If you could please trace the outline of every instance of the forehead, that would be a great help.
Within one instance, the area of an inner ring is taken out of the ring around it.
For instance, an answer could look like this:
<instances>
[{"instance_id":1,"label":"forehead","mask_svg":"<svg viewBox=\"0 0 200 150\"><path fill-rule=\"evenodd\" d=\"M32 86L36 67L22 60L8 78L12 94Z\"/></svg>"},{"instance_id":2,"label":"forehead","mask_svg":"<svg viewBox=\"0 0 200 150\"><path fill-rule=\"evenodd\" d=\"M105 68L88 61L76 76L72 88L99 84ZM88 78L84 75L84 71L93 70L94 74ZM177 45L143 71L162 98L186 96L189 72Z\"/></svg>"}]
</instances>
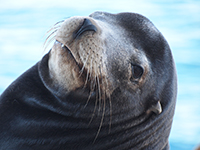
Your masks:
<instances>
[{"instance_id":1,"label":"forehead","mask_svg":"<svg viewBox=\"0 0 200 150\"><path fill-rule=\"evenodd\" d=\"M121 40L124 34L126 37L125 41L127 40L127 36L130 42L134 44L134 47L140 49L142 44L145 50L145 45L153 45L160 40L160 33L150 20L143 16L139 14L133 13L125 13L113 14L102 12L96 12L90 15L93 19L101 21L107 24L112 28L114 33L120 35Z\"/></svg>"},{"instance_id":2,"label":"forehead","mask_svg":"<svg viewBox=\"0 0 200 150\"><path fill-rule=\"evenodd\" d=\"M109 39L109 41L115 40L114 41L116 42L110 42L109 44L114 43L112 44L123 45L124 50L125 49L133 49L131 48L141 49L141 45L143 45L144 37L151 37L147 39L148 41L152 40L150 38L154 35L152 34L157 32L157 30L156 29L150 21L146 18L141 15L134 13L125 13L113 14L102 12L96 12L92 14L89 17L93 18L102 29L103 31L101 32L105 33L105 39Z\"/></svg>"},{"instance_id":3,"label":"forehead","mask_svg":"<svg viewBox=\"0 0 200 150\"><path fill-rule=\"evenodd\" d=\"M154 30L156 29L149 19L139 14L135 13L126 13L112 14L104 12L94 12L89 16L97 20L100 20L111 24L115 26L115 25L119 25L126 29L130 31L136 30L140 30L145 28L154 29Z\"/></svg>"},{"instance_id":4,"label":"forehead","mask_svg":"<svg viewBox=\"0 0 200 150\"><path fill-rule=\"evenodd\" d=\"M143 16L139 14L135 13L125 13L113 14L102 12L96 12L92 14L89 16L95 19L95 20L99 20L106 23L107 24L112 28L115 35L114 39L120 39L119 42L126 42L129 44L121 44L124 46L128 45L127 50L130 46L143 52L147 57L153 64L158 64L156 60L160 60L163 62L171 62L167 59L171 57L171 53L170 48L167 42L163 36L150 20ZM159 68L163 66L163 64L159 64Z\"/></svg>"}]
</instances>

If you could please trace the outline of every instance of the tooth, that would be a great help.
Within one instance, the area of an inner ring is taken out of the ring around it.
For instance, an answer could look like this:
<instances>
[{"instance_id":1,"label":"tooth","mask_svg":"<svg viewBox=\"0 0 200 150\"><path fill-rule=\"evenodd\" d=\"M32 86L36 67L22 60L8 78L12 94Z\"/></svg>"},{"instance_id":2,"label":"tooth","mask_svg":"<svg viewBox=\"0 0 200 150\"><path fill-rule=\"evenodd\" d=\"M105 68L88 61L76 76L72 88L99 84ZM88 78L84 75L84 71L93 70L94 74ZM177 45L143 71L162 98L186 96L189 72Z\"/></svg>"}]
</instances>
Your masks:
<instances>
[{"instance_id":1,"label":"tooth","mask_svg":"<svg viewBox=\"0 0 200 150\"><path fill-rule=\"evenodd\" d=\"M151 105L151 107L145 112L148 114L151 112L153 112L157 114L160 114L162 111L162 107L160 101L159 101L155 104Z\"/></svg>"},{"instance_id":2,"label":"tooth","mask_svg":"<svg viewBox=\"0 0 200 150\"><path fill-rule=\"evenodd\" d=\"M64 45L64 44L62 44L61 46L63 49Z\"/></svg>"}]
</instances>

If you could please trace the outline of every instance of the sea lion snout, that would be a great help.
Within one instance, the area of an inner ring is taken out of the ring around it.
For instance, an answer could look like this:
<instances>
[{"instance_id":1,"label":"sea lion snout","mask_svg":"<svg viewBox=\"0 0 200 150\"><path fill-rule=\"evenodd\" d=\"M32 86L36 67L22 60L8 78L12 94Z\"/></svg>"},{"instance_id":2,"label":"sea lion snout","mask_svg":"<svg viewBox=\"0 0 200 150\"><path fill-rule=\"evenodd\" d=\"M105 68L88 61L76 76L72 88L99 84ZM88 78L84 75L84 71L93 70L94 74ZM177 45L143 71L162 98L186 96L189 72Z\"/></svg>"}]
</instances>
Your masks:
<instances>
[{"instance_id":1,"label":"sea lion snout","mask_svg":"<svg viewBox=\"0 0 200 150\"><path fill-rule=\"evenodd\" d=\"M77 42L80 42L83 38L94 35L94 33L100 34L100 29L98 25L97 24L94 19L88 17L84 17L76 16L77 17L72 17L63 21L59 28L56 32L55 39L61 43L69 47L72 46L74 45L72 44L77 44ZM82 36L83 34L84 32L84 36Z\"/></svg>"},{"instance_id":2,"label":"sea lion snout","mask_svg":"<svg viewBox=\"0 0 200 150\"><path fill-rule=\"evenodd\" d=\"M103 31L101 25L103 24L99 24L99 21L89 17L73 17L64 21L60 27L56 32L55 40L56 40L50 52L49 62L50 74L52 74L54 81L58 81L54 84L57 84L63 88L62 90L63 92L61 95L70 93L78 89L87 87L90 91L94 91L97 87L108 94L105 95L111 95L108 91L112 89L109 81L107 78L108 74L105 62L106 62L107 58L105 43L105 39L103 35Z\"/></svg>"}]
</instances>

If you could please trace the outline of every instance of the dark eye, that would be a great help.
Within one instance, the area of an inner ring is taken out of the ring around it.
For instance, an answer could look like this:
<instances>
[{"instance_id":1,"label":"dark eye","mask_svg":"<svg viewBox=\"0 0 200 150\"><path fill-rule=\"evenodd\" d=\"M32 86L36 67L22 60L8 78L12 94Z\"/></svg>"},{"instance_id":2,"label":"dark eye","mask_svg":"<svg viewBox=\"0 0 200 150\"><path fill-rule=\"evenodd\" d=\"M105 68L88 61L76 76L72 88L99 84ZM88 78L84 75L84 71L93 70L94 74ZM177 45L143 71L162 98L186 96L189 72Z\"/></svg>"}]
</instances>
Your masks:
<instances>
[{"instance_id":1,"label":"dark eye","mask_svg":"<svg viewBox=\"0 0 200 150\"><path fill-rule=\"evenodd\" d=\"M132 65L132 75L131 80L137 79L141 78L141 77L143 74L143 68L142 67L138 65L133 65L132 63L131 67Z\"/></svg>"}]
</instances>

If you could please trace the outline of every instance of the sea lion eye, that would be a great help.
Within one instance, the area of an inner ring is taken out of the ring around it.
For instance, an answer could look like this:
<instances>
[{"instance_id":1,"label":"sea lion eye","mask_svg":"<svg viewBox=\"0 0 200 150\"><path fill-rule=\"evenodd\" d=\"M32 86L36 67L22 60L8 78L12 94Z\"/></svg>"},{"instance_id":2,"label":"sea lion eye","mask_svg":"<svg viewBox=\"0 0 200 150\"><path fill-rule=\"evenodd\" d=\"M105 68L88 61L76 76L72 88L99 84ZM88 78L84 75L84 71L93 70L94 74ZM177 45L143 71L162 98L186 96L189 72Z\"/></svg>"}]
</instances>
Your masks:
<instances>
[{"instance_id":1,"label":"sea lion eye","mask_svg":"<svg viewBox=\"0 0 200 150\"><path fill-rule=\"evenodd\" d=\"M133 80L141 78L142 74L143 76L143 72L144 72L142 67L138 65L135 65L131 64L132 71L132 75L131 80Z\"/></svg>"}]
</instances>

